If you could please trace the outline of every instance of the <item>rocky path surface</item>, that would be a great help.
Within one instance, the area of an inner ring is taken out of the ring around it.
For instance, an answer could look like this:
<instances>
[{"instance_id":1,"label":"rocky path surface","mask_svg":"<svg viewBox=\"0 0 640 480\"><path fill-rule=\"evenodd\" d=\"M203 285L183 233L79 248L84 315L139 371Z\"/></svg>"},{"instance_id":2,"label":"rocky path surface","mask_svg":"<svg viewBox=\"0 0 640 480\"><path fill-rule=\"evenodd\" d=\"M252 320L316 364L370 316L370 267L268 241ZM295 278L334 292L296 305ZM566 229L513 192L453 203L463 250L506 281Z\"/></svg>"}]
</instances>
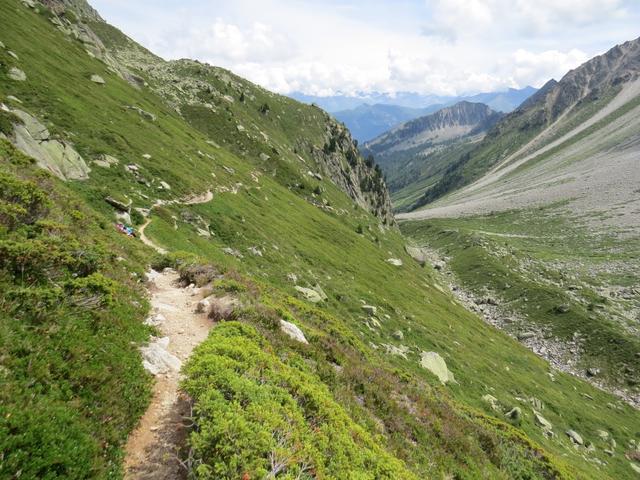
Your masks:
<instances>
[{"instance_id":1,"label":"rocky path surface","mask_svg":"<svg viewBox=\"0 0 640 480\"><path fill-rule=\"evenodd\" d=\"M136 429L131 435L126 446L125 469L125 479L165 480L186 478L187 470L180 460L184 456L183 448L188 430L188 418L190 414L190 403L179 391L180 369L183 362L187 360L196 346L206 339L212 324L205 313L194 314L196 305L203 298L202 290L193 287L181 288L178 284L178 274L169 268L161 273L149 272L152 314L148 321L157 327L162 338L154 339L142 350L145 367L157 376L150 405Z\"/></svg>"}]
</instances>

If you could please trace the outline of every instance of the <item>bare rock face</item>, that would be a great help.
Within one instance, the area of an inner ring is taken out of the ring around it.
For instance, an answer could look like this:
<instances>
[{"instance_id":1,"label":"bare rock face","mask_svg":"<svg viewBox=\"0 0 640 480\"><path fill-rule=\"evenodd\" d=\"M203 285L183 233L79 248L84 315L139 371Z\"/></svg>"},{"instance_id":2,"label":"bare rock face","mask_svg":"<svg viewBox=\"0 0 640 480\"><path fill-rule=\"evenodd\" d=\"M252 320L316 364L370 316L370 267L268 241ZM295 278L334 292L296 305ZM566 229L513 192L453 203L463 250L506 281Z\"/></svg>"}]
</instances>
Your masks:
<instances>
[{"instance_id":1,"label":"bare rock face","mask_svg":"<svg viewBox=\"0 0 640 480\"><path fill-rule=\"evenodd\" d=\"M48 129L34 117L26 112L19 110L11 111L22 120L23 124L14 126L14 134L10 141L20 150L35 159L40 167L49 171L63 180L86 180L90 171L89 166L71 144L61 140L51 138Z\"/></svg>"},{"instance_id":2,"label":"bare rock face","mask_svg":"<svg viewBox=\"0 0 640 480\"><path fill-rule=\"evenodd\" d=\"M617 46L602 55L595 57L579 67L569 72L559 81L551 80L546 84L535 94L521 105L517 111L519 113L538 109L538 114L531 120L535 123L549 123L553 121L578 102L585 99L595 99L608 89L640 78L640 38Z\"/></svg>"},{"instance_id":3,"label":"bare rock face","mask_svg":"<svg viewBox=\"0 0 640 480\"><path fill-rule=\"evenodd\" d=\"M327 129L325 135L325 143L323 148L313 148L313 155L318 163L324 167L323 174L328 177L360 206L380 218L385 225L395 225L389 193L381 171L374 164L363 159L348 129L327 115Z\"/></svg>"}]
</instances>

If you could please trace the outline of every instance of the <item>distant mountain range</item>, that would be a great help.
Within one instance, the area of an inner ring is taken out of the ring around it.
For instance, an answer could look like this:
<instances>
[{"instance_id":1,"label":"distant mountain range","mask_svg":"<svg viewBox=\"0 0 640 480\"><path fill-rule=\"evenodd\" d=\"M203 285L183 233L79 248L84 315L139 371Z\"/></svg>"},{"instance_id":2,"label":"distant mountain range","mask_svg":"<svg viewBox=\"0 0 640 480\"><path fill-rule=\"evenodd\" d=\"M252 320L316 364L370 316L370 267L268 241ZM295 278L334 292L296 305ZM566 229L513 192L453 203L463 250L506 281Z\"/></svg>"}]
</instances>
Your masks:
<instances>
[{"instance_id":1,"label":"distant mountain range","mask_svg":"<svg viewBox=\"0 0 640 480\"><path fill-rule=\"evenodd\" d=\"M518 206L570 200L577 213L613 210L623 204L629 212L638 207L631 200L637 198L637 163L640 141L640 38L617 46L568 73L559 81L551 80L517 109L503 118L473 149L454 158L443 176L423 190L423 195L410 208L420 208L437 200L438 205L416 213L412 216L433 216L456 215L503 210ZM637 215L621 212L618 216L628 226L640 222Z\"/></svg>"},{"instance_id":2,"label":"distant mountain range","mask_svg":"<svg viewBox=\"0 0 640 480\"><path fill-rule=\"evenodd\" d=\"M405 122L434 112L441 108L453 105L461 101L466 101L474 103L484 103L496 111L507 113L512 111L538 90L533 87L528 86L522 89L511 89L501 92L481 93L471 96L447 96L425 95L409 92L400 92L394 95L379 93L356 95L340 95L324 97L307 95L297 92L291 93L291 97L306 103L313 103L332 113L334 117L346 125L358 141L363 142L370 140L395 127Z\"/></svg>"},{"instance_id":3,"label":"distant mountain range","mask_svg":"<svg viewBox=\"0 0 640 480\"><path fill-rule=\"evenodd\" d=\"M415 202L422 192L441 177L444 170L451 164L452 160L470 149L483 139L487 131L495 125L504 115L481 103L462 101L451 106L443 108L431 114L407 122L362 145L361 150L366 155L373 155L385 174L396 208L402 208Z\"/></svg>"},{"instance_id":4,"label":"distant mountain range","mask_svg":"<svg viewBox=\"0 0 640 480\"><path fill-rule=\"evenodd\" d=\"M442 108L442 104L436 104L422 108L412 108L396 105L376 104L372 105L364 104L352 109L333 113L335 118L344 123L349 129L354 137L362 142L372 139L407 121L415 119L434 112Z\"/></svg>"}]
</instances>

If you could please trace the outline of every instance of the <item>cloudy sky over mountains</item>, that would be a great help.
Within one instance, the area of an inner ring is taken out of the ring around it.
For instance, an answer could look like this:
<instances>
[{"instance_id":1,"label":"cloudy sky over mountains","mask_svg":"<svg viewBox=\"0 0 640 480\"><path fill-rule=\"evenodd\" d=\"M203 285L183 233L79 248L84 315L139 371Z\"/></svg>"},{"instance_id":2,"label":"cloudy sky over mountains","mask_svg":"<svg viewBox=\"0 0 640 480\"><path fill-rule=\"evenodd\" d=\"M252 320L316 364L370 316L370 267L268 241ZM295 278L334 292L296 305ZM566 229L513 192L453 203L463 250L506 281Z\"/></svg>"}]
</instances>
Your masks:
<instances>
[{"instance_id":1,"label":"cloudy sky over mountains","mask_svg":"<svg viewBox=\"0 0 640 480\"><path fill-rule=\"evenodd\" d=\"M167 59L193 58L230 69L270 89L283 93L298 91L319 95L375 91L384 92L411 91L444 95L465 94L531 85L538 87L551 77L558 79L570 69L617 44L640 36L640 3L636 0L249 0L164 0L161 6L153 0L91 0L103 16L136 40Z\"/></svg>"}]
</instances>

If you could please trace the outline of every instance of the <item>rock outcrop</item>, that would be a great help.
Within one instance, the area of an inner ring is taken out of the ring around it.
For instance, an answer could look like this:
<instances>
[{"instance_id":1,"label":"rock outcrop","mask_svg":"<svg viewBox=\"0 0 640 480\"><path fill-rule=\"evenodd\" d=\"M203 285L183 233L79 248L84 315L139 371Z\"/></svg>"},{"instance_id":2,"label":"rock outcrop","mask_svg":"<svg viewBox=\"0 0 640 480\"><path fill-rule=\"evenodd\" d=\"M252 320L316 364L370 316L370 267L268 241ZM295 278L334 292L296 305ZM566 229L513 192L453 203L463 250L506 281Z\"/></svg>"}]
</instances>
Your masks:
<instances>
[{"instance_id":1,"label":"rock outcrop","mask_svg":"<svg viewBox=\"0 0 640 480\"><path fill-rule=\"evenodd\" d=\"M70 143L63 140L52 138L47 128L33 116L26 112L17 109L10 111L23 122L14 126L14 133L10 139L15 146L24 153L34 158L40 167L44 168L63 180L86 180L91 169Z\"/></svg>"}]
</instances>

